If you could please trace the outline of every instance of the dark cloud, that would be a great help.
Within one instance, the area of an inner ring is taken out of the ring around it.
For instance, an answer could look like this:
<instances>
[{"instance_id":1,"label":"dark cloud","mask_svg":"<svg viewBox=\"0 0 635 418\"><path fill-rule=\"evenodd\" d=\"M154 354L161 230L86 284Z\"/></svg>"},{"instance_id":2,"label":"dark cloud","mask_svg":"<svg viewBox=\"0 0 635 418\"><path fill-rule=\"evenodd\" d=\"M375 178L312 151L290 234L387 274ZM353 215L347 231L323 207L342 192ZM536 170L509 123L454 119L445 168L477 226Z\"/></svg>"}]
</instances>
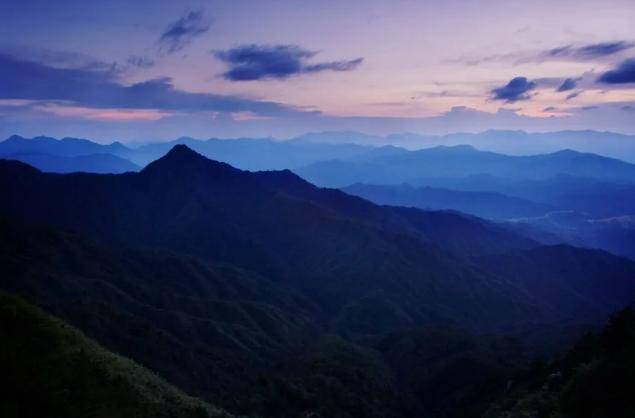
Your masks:
<instances>
[{"instance_id":1,"label":"dark cloud","mask_svg":"<svg viewBox=\"0 0 635 418\"><path fill-rule=\"evenodd\" d=\"M478 57L465 57L447 61L453 63L463 63L467 65L478 65L486 63L499 62L510 62L516 65L534 62L557 61L589 61L604 58L627 50L631 48L635 47L635 42L620 40L622 41L606 42L591 44L573 44L561 46L546 50L535 50L517 51L509 53L504 53Z\"/></svg>"},{"instance_id":2,"label":"dark cloud","mask_svg":"<svg viewBox=\"0 0 635 418\"><path fill-rule=\"evenodd\" d=\"M67 101L80 106L99 108L151 109L181 111L249 112L265 116L274 116L300 113L297 109L273 102L251 100L239 97L204 93L192 93L176 89L169 78L154 79L128 86L118 83L115 72L78 69L54 68L43 64L20 60L10 55L0 53L0 99L13 99Z\"/></svg>"},{"instance_id":3,"label":"dark cloud","mask_svg":"<svg viewBox=\"0 0 635 418\"><path fill-rule=\"evenodd\" d=\"M629 105L625 105L620 108L624 111L635 112L635 106Z\"/></svg>"},{"instance_id":4,"label":"dark cloud","mask_svg":"<svg viewBox=\"0 0 635 418\"><path fill-rule=\"evenodd\" d=\"M580 91L575 92L571 93L566 96L566 100L570 100L578 96L583 92Z\"/></svg>"},{"instance_id":5,"label":"dark cloud","mask_svg":"<svg viewBox=\"0 0 635 418\"><path fill-rule=\"evenodd\" d=\"M583 106L585 107L581 107L582 112L583 111L586 111L595 110L599 108L598 106Z\"/></svg>"},{"instance_id":6,"label":"dark cloud","mask_svg":"<svg viewBox=\"0 0 635 418\"><path fill-rule=\"evenodd\" d=\"M335 61L327 62L310 65L304 68L304 72L318 72L327 70L336 71L349 71L353 70L363 62L363 58L351 59L353 60Z\"/></svg>"},{"instance_id":7,"label":"dark cloud","mask_svg":"<svg viewBox=\"0 0 635 418\"><path fill-rule=\"evenodd\" d=\"M567 91L572 90L576 87L577 82L576 80L571 78L568 78L558 87L557 92L563 92Z\"/></svg>"},{"instance_id":8,"label":"dark cloud","mask_svg":"<svg viewBox=\"0 0 635 418\"><path fill-rule=\"evenodd\" d=\"M153 66L154 66L155 62L151 59L146 57L134 55L132 55L128 57L127 62L128 65L141 68L149 68Z\"/></svg>"},{"instance_id":9,"label":"dark cloud","mask_svg":"<svg viewBox=\"0 0 635 418\"><path fill-rule=\"evenodd\" d=\"M185 16L170 24L161 35L159 39L159 44L162 51L168 54L174 53L181 50L191 43L193 39L205 33L209 30L210 24L203 19L203 11L191 11Z\"/></svg>"},{"instance_id":10,"label":"dark cloud","mask_svg":"<svg viewBox=\"0 0 635 418\"><path fill-rule=\"evenodd\" d=\"M522 100L526 100L530 98L528 92L536 87L536 82L528 81L526 77L515 77L504 86L491 90L493 100L503 100L509 102L513 102Z\"/></svg>"},{"instance_id":11,"label":"dark cloud","mask_svg":"<svg viewBox=\"0 0 635 418\"><path fill-rule=\"evenodd\" d=\"M543 109L544 112L549 112L549 113L558 111L558 109L556 107L550 106Z\"/></svg>"},{"instance_id":12,"label":"dark cloud","mask_svg":"<svg viewBox=\"0 0 635 418\"><path fill-rule=\"evenodd\" d=\"M609 84L616 84L635 83L635 58L631 58L624 61L616 68L612 70L608 71L603 74L598 78L598 82Z\"/></svg>"},{"instance_id":13,"label":"dark cloud","mask_svg":"<svg viewBox=\"0 0 635 418\"><path fill-rule=\"evenodd\" d=\"M551 49L547 51L544 55L555 58L570 58L584 60L594 59L611 55L632 48L635 44L635 43L626 41L618 41L614 42L607 42L578 46L569 45Z\"/></svg>"},{"instance_id":14,"label":"dark cloud","mask_svg":"<svg viewBox=\"0 0 635 418\"><path fill-rule=\"evenodd\" d=\"M71 68L98 71L108 71L113 72L118 70L118 64L115 62L105 62L88 55L82 53L71 51L43 48L38 48L25 45L2 47L0 54L19 56L25 61L42 62L52 67L59 68Z\"/></svg>"},{"instance_id":15,"label":"dark cloud","mask_svg":"<svg viewBox=\"0 0 635 418\"><path fill-rule=\"evenodd\" d=\"M214 52L215 57L229 65L230 69L222 74L225 79L233 81L244 81L268 79L283 79L300 74L327 71L348 71L353 70L361 64L363 57L351 60L336 61L308 64L307 60L313 57L318 53L301 48L296 45L259 45L251 44Z\"/></svg>"}]
</instances>

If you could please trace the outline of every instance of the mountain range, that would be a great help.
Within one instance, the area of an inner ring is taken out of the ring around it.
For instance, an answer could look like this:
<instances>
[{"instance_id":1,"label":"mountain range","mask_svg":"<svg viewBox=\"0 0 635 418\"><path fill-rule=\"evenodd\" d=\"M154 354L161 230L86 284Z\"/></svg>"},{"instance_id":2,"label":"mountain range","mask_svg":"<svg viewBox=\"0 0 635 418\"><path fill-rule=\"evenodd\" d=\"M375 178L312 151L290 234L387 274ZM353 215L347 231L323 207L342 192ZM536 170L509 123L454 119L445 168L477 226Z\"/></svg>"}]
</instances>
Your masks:
<instances>
[{"instance_id":1,"label":"mountain range","mask_svg":"<svg viewBox=\"0 0 635 418\"><path fill-rule=\"evenodd\" d=\"M635 224L627 221L635 212L635 191L632 184L634 165L618 160L569 150L562 150L549 154L526 156L514 156L481 151L465 145L432 147L413 151L393 146L378 146L382 141L371 141L372 137L351 132L311 133L285 142L266 138L224 140L212 139L203 141L185 137L169 142L130 147L117 142L107 145L98 144L84 139L39 137L28 139L14 136L0 143L0 157L23 161L44 171L62 173L75 172L119 173L136 171L164 154L174 145L186 145L206 156L249 170L290 169L319 186L344 187L347 192L360 195L377 203L459 211L493 220L511 222L510 226L517 232L545 243L565 243L592 248L598 248L635 258ZM490 131L484 136L499 138L516 138L518 132ZM577 137L575 132L560 132L560 136L572 139ZM595 138L592 132L579 132L584 137ZM523 141L539 140L532 135L523 137ZM363 191L359 186L352 187L354 183L365 184ZM350 144L346 141L373 145ZM454 139L465 137L457 134Z\"/></svg>"},{"instance_id":2,"label":"mountain range","mask_svg":"<svg viewBox=\"0 0 635 418\"><path fill-rule=\"evenodd\" d=\"M392 155L380 156L369 161L352 161L340 160L322 161L300 169L296 172L302 177L318 185L329 187L344 187L355 183L384 184L398 184L406 182L416 182L422 178L446 177L457 178L475 175L489 175L518 180L526 179L531 180L545 179L562 174L581 177L588 177L610 181L631 183L635 177L635 165L618 160L593 154L585 154L570 150L564 150L549 154L529 156L512 156L490 152L480 151L469 145L451 146L441 146Z\"/></svg>"},{"instance_id":3,"label":"mountain range","mask_svg":"<svg viewBox=\"0 0 635 418\"><path fill-rule=\"evenodd\" d=\"M299 140L322 143L352 143L362 145L380 146L391 145L411 149L429 148L439 146L470 145L482 150L512 155L530 155L550 153L565 149L570 149L583 153L594 153L628 161L634 164L635 160L635 136L611 132L602 132L590 130L573 130L550 132L527 132L520 130L489 130L476 133L460 132L443 135L430 135L411 133L397 133L384 136L368 135L357 132L344 132L332 131L309 133L298 137Z\"/></svg>"},{"instance_id":4,"label":"mountain range","mask_svg":"<svg viewBox=\"0 0 635 418\"><path fill-rule=\"evenodd\" d=\"M407 183L399 185L376 185L357 183L341 189L346 193L364 198L376 203L386 205L413 207L432 210L454 210L475 215L479 217L496 220L504 220L518 218L539 217L555 210L555 207L547 204L537 203L521 198L508 196L497 192L465 191L454 190L427 186L415 187Z\"/></svg>"},{"instance_id":5,"label":"mountain range","mask_svg":"<svg viewBox=\"0 0 635 418\"><path fill-rule=\"evenodd\" d=\"M635 302L635 262L605 252L562 245L546 246L503 225L460 213L378 205L335 189L320 189L288 170L249 172L206 158L184 145L176 145L165 155L137 172L118 174L46 173L19 161L0 160L0 287L29 301L76 327L111 351L125 355L185 391L233 414L272 417L322 416L341 417L479 416L502 393L515 368L528 364L536 353L558 349L580 334L580 330L601 324L611 312Z\"/></svg>"},{"instance_id":6,"label":"mountain range","mask_svg":"<svg viewBox=\"0 0 635 418\"><path fill-rule=\"evenodd\" d=\"M141 167L165 154L174 145L183 144L210 158L226 162L241 169L252 170L281 169L297 169L319 162L330 160L348 160L365 161L381 156L386 156L442 146L451 147L462 145L470 145L480 150L519 156L527 156L553 153L569 149L584 154L592 153L629 161L635 163L635 139L631 136L606 132L582 131L567 131L547 133L528 133L521 131L487 131L477 134L459 133L436 137L411 134L395 134L384 137L376 137L355 132L333 132L311 133L287 140L279 140L272 138L236 138L231 140L213 139L202 140L185 137L166 142L126 146L119 142L103 145L85 139L69 138L58 139L42 136L29 139L14 135L0 143L0 156L16 154L43 154L69 157L94 154L109 154L126 159Z\"/></svg>"}]
</instances>

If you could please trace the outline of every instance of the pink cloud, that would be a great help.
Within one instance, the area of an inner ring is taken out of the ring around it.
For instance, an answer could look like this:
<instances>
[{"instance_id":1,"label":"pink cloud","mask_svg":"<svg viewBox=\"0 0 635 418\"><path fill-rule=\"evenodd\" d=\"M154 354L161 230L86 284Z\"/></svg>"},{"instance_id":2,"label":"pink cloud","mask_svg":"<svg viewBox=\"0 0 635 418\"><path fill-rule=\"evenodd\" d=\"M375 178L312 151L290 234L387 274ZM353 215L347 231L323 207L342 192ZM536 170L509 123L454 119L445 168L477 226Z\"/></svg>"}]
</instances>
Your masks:
<instances>
[{"instance_id":1,"label":"pink cloud","mask_svg":"<svg viewBox=\"0 0 635 418\"><path fill-rule=\"evenodd\" d=\"M139 121L156 121L170 114L166 112L153 109L141 109L91 108L65 105L53 103L47 103L36 106L35 109L58 116L66 118L71 118L116 122Z\"/></svg>"}]
</instances>

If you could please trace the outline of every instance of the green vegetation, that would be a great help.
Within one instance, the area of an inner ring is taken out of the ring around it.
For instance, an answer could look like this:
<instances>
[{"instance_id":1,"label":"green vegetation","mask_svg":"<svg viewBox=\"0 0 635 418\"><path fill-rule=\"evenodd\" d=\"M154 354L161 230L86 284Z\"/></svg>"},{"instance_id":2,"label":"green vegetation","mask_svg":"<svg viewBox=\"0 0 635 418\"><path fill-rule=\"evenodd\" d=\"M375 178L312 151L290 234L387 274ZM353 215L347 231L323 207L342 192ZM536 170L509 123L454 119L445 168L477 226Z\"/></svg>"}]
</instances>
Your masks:
<instances>
[{"instance_id":1,"label":"green vegetation","mask_svg":"<svg viewBox=\"0 0 635 418\"><path fill-rule=\"evenodd\" d=\"M231 417L231 416L195 398L189 397L151 372L128 359L107 351L74 328L16 297L0 291L0 368L3 382L3 400L0 406L0 416L7 418L37 417L74 418L80 417L113 418L143 417L154 418L168 417L175 418Z\"/></svg>"},{"instance_id":2,"label":"green vegetation","mask_svg":"<svg viewBox=\"0 0 635 418\"><path fill-rule=\"evenodd\" d=\"M509 393L493 405L483 417L488 418L519 418L534 417L563 418L632 418L635 411L635 355L635 311L629 308L613 315L608 325L598 335L588 334L583 338L565 355L548 365L538 364L518 375L512 384Z\"/></svg>"}]
</instances>

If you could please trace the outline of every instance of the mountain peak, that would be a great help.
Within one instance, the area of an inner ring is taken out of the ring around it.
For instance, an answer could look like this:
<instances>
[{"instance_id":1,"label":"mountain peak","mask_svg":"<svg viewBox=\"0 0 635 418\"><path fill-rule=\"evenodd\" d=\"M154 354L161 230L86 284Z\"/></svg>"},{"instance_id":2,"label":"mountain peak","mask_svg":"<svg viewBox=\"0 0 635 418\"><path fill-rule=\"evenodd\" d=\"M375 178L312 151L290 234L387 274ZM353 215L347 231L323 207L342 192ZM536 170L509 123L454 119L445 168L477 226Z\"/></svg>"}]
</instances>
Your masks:
<instances>
[{"instance_id":1,"label":"mountain peak","mask_svg":"<svg viewBox=\"0 0 635 418\"><path fill-rule=\"evenodd\" d=\"M193 163L200 163L202 161L210 161L209 159L193 150L184 144L175 145L162 157L149 164L146 169L153 167L174 166L190 165Z\"/></svg>"},{"instance_id":2,"label":"mountain peak","mask_svg":"<svg viewBox=\"0 0 635 418\"><path fill-rule=\"evenodd\" d=\"M164 156L147 165L142 171L146 173L151 172L155 172L168 171L173 173L177 172L183 174L193 175L195 173L201 173L205 172L210 173L237 173L241 171L227 164L210 159L183 144L176 144Z\"/></svg>"},{"instance_id":3,"label":"mountain peak","mask_svg":"<svg viewBox=\"0 0 635 418\"><path fill-rule=\"evenodd\" d=\"M4 141L2 142L4 142L22 141L26 139L25 138L16 134L12 135Z\"/></svg>"},{"instance_id":4,"label":"mountain peak","mask_svg":"<svg viewBox=\"0 0 635 418\"><path fill-rule=\"evenodd\" d=\"M190 158L201 157L205 158L200 154L193 150L185 144L177 144L171 148L169 152L165 155L166 157L171 156L189 156Z\"/></svg>"}]
</instances>

